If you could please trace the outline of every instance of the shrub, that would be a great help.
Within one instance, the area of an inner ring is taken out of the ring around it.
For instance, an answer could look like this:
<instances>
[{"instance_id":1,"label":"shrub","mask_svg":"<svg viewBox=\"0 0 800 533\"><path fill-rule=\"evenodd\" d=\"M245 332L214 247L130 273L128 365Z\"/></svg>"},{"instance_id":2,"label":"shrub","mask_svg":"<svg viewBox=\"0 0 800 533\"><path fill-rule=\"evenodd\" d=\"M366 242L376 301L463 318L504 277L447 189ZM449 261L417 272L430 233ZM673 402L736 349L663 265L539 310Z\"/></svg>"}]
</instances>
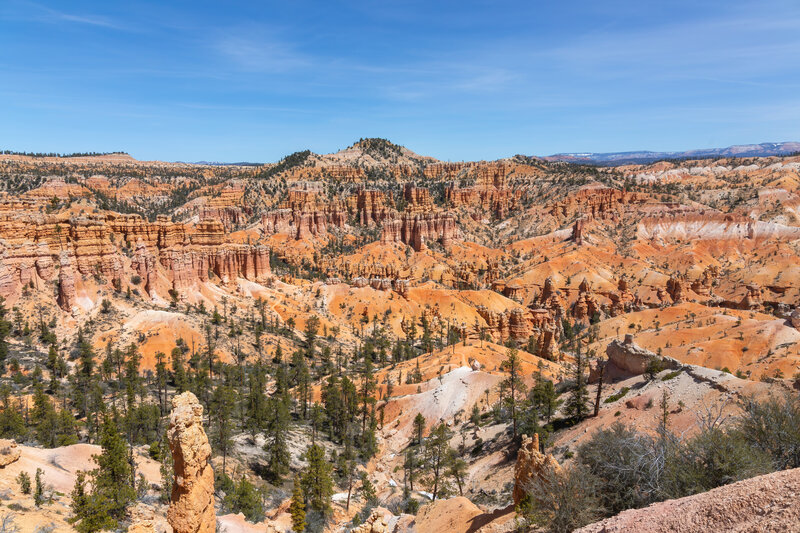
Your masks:
<instances>
[{"instance_id":1,"label":"shrub","mask_svg":"<svg viewBox=\"0 0 800 533\"><path fill-rule=\"evenodd\" d=\"M603 507L610 513L615 514L629 508L641 507L658 500L660 496L661 472L663 465L664 451L656 445L654 438L637 432L636 430L617 421L610 428L600 430L578 449L578 461L585 466L591 474L601 481L600 499Z\"/></svg>"},{"instance_id":2,"label":"shrub","mask_svg":"<svg viewBox=\"0 0 800 533\"><path fill-rule=\"evenodd\" d=\"M665 497L676 498L703 492L724 485L766 473L771 471L770 457L765 453L754 448L744 434L738 431L724 429L718 420L709 421L702 421L702 427L700 433L688 441L667 458L664 479L663 491Z\"/></svg>"},{"instance_id":3,"label":"shrub","mask_svg":"<svg viewBox=\"0 0 800 533\"><path fill-rule=\"evenodd\" d=\"M546 530L555 533L567 533L595 521L603 515L598 497L597 480L582 464L563 468L560 472L552 468L541 477L534 477L526 488L527 496L520 506L520 512L527 522L532 525L544 526Z\"/></svg>"},{"instance_id":4,"label":"shrub","mask_svg":"<svg viewBox=\"0 0 800 533\"><path fill-rule=\"evenodd\" d=\"M626 395L629 391L629 387L624 387L621 389L616 393L608 397L604 402L605 403L611 403L616 401L620 399Z\"/></svg>"},{"instance_id":5,"label":"shrub","mask_svg":"<svg viewBox=\"0 0 800 533\"><path fill-rule=\"evenodd\" d=\"M647 379L651 381L655 379L658 373L665 369L662 360L656 357L651 357L648 362L646 369L646 373Z\"/></svg>"},{"instance_id":6,"label":"shrub","mask_svg":"<svg viewBox=\"0 0 800 533\"><path fill-rule=\"evenodd\" d=\"M30 475L26 472L20 472L16 479L20 487L21 494L29 495L31 492L31 480Z\"/></svg>"},{"instance_id":7,"label":"shrub","mask_svg":"<svg viewBox=\"0 0 800 533\"><path fill-rule=\"evenodd\" d=\"M247 520L253 522L258 522L264 519L264 511L261 496L255 486L244 477L242 477L231 493L226 495L223 501L223 506L229 511L233 513L243 513Z\"/></svg>"},{"instance_id":8,"label":"shrub","mask_svg":"<svg viewBox=\"0 0 800 533\"><path fill-rule=\"evenodd\" d=\"M744 413L738 421L737 427L739 431L748 436L753 446L769 455L775 468L779 469L800 468L800 399L788 394L782 400L773 396L762 402L758 402L751 398L744 399L741 404Z\"/></svg>"}]
</instances>

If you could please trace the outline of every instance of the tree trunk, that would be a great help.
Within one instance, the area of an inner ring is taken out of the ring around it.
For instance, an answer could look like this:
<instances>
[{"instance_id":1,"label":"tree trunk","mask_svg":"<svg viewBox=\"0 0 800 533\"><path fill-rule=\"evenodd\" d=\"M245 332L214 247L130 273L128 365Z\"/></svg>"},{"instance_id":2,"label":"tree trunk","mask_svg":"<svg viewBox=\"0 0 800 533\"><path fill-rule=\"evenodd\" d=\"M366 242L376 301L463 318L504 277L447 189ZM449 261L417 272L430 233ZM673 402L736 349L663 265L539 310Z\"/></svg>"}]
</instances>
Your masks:
<instances>
[{"instance_id":1,"label":"tree trunk","mask_svg":"<svg viewBox=\"0 0 800 533\"><path fill-rule=\"evenodd\" d=\"M599 362L600 371L600 375L597 388L597 392L596 397L594 409L594 417L597 417L599 414L601 398L603 382L603 378L605 366L602 362Z\"/></svg>"}]
</instances>

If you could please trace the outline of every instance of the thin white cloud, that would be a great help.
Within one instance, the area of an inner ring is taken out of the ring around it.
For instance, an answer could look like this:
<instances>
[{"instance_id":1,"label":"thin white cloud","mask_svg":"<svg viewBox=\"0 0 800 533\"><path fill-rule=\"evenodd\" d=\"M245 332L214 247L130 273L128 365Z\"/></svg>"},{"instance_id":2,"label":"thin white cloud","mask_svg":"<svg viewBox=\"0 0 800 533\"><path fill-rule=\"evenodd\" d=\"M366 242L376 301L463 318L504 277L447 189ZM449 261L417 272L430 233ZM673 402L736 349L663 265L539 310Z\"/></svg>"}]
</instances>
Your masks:
<instances>
[{"instance_id":1,"label":"thin white cloud","mask_svg":"<svg viewBox=\"0 0 800 533\"><path fill-rule=\"evenodd\" d=\"M75 13L58 10L35 2L17 1L6 5L6 17L10 18L44 23L57 24L62 23L84 25L117 30L129 31L133 29L128 25L122 24L111 18L97 14Z\"/></svg>"},{"instance_id":2,"label":"thin white cloud","mask_svg":"<svg viewBox=\"0 0 800 533\"><path fill-rule=\"evenodd\" d=\"M243 34L239 31L233 30L217 39L215 45L216 51L234 66L247 71L265 73L276 73L311 67L314 62L312 58L297 51L290 42L281 40L265 31L261 32L250 31ZM253 33L261 33L259 36Z\"/></svg>"}]
</instances>

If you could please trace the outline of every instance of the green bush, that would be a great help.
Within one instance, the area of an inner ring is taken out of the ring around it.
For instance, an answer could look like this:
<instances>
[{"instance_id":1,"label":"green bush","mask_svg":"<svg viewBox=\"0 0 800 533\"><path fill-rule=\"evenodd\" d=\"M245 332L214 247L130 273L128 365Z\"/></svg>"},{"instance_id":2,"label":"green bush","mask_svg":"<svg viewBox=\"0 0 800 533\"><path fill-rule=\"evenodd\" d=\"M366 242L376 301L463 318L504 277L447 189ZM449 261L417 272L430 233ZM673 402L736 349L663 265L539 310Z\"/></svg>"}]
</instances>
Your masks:
<instances>
[{"instance_id":1,"label":"green bush","mask_svg":"<svg viewBox=\"0 0 800 533\"><path fill-rule=\"evenodd\" d=\"M539 526L552 533L568 533L578 528L596 521L604 514L598 494L598 480L583 466L579 464L566 467L558 471L552 468L541 477L535 476L526 488L527 494L518 511L529 525Z\"/></svg>"},{"instance_id":2,"label":"green bush","mask_svg":"<svg viewBox=\"0 0 800 533\"><path fill-rule=\"evenodd\" d=\"M718 424L708 424L703 427L700 433L673 451L665 463L663 486L663 496L669 498L677 498L702 492L734 482L770 472L772 468L768 454L754 448L749 439L739 431L734 429L726 430Z\"/></svg>"},{"instance_id":3,"label":"green bush","mask_svg":"<svg viewBox=\"0 0 800 533\"><path fill-rule=\"evenodd\" d=\"M24 472L20 472L16 479L20 487L21 494L29 495L31 492L31 479L29 473L22 471Z\"/></svg>"},{"instance_id":4,"label":"green bush","mask_svg":"<svg viewBox=\"0 0 800 533\"><path fill-rule=\"evenodd\" d=\"M261 496L257 488L244 477L242 477L231 493L226 495L223 501L223 507L230 512L235 513L243 513L246 519L251 522L258 522L264 519L264 509Z\"/></svg>"},{"instance_id":5,"label":"green bush","mask_svg":"<svg viewBox=\"0 0 800 533\"><path fill-rule=\"evenodd\" d=\"M616 393L608 397L604 402L605 403L611 403L616 401L620 399L626 395L629 391L629 387L624 387L621 389Z\"/></svg>"},{"instance_id":6,"label":"green bush","mask_svg":"<svg viewBox=\"0 0 800 533\"><path fill-rule=\"evenodd\" d=\"M611 514L616 514L626 509L642 507L659 499L660 471L654 459L665 456L663 451L659 450L653 437L638 432L633 428L616 421L609 429L601 429L578 449L578 461L586 467L589 473L599 480L601 505Z\"/></svg>"},{"instance_id":7,"label":"green bush","mask_svg":"<svg viewBox=\"0 0 800 533\"><path fill-rule=\"evenodd\" d=\"M798 397L788 394L782 399L771 397L761 403L751 398L744 399L741 404L744 413L739 420L737 426L739 431L747 436L754 447L769 455L776 469L787 469L800 467L800 401Z\"/></svg>"}]
</instances>

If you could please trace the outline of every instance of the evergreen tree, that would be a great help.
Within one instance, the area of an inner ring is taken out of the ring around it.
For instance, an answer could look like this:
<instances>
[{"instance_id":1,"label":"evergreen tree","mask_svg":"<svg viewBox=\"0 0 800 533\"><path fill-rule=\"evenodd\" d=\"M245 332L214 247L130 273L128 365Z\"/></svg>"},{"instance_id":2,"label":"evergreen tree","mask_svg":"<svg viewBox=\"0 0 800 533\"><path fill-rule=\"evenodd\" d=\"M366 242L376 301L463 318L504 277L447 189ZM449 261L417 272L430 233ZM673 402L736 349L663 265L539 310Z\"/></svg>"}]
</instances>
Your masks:
<instances>
[{"instance_id":1,"label":"evergreen tree","mask_svg":"<svg viewBox=\"0 0 800 533\"><path fill-rule=\"evenodd\" d=\"M541 373L537 373L536 382L530 393L530 401L534 409L542 415L548 423L549 423L558 405L558 395L555 390L553 382L542 378Z\"/></svg>"},{"instance_id":2,"label":"evergreen tree","mask_svg":"<svg viewBox=\"0 0 800 533\"><path fill-rule=\"evenodd\" d=\"M18 440L23 440L27 432L24 418L21 411L20 402L11 400L10 389L6 384L0 390L0 396L2 396L2 410L0 410L0 438L10 438Z\"/></svg>"},{"instance_id":3,"label":"evergreen tree","mask_svg":"<svg viewBox=\"0 0 800 533\"><path fill-rule=\"evenodd\" d=\"M292 496L289 508L289 512L291 516L292 524L292 530L296 533L301 533L305 531L306 527L306 521L305 502L300 480L297 476L295 476Z\"/></svg>"},{"instance_id":4,"label":"evergreen tree","mask_svg":"<svg viewBox=\"0 0 800 533\"><path fill-rule=\"evenodd\" d=\"M266 373L261 363L256 363L249 375L247 403L245 416L246 420L245 424L250 433L254 436L267 425L269 413L268 406L268 401L265 393L266 383Z\"/></svg>"},{"instance_id":5,"label":"evergreen tree","mask_svg":"<svg viewBox=\"0 0 800 533\"><path fill-rule=\"evenodd\" d=\"M455 450L450 449L448 453L447 463L448 467L447 470L447 475L453 478L458 488L459 496L463 496L463 488L467 475L468 468L465 460L461 458Z\"/></svg>"},{"instance_id":6,"label":"evergreen tree","mask_svg":"<svg viewBox=\"0 0 800 533\"><path fill-rule=\"evenodd\" d=\"M377 504L377 497L375 489L373 485L367 476L366 472L362 472L361 479L362 484L361 495L364 501L366 506L371 506Z\"/></svg>"},{"instance_id":7,"label":"evergreen tree","mask_svg":"<svg viewBox=\"0 0 800 533\"><path fill-rule=\"evenodd\" d=\"M574 366L573 385L566 402L565 408L567 415L578 421L583 420L587 415L589 411L589 405L588 407L589 397L584 376L585 368L585 360L580 351L580 344L576 352L576 361Z\"/></svg>"},{"instance_id":8,"label":"evergreen tree","mask_svg":"<svg viewBox=\"0 0 800 533\"><path fill-rule=\"evenodd\" d=\"M37 468L35 476L35 483L33 496L34 498L34 503L36 507L41 507L45 500L44 493L44 487L42 479L43 472L41 468Z\"/></svg>"},{"instance_id":9,"label":"evergreen tree","mask_svg":"<svg viewBox=\"0 0 800 533\"><path fill-rule=\"evenodd\" d=\"M295 388L303 419L307 418L308 405L310 392L310 373L304 355L301 351L297 351L292 355L293 377L293 381Z\"/></svg>"},{"instance_id":10,"label":"evergreen tree","mask_svg":"<svg viewBox=\"0 0 800 533\"><path fill-rule=\"evenodd\" d=\"M5 301L3 297L0 297L0 373L5 373L5 362L8 356L8 345L7 338L11 331L12 323L6 319L7 313L8 312L4 304Z\"/></svg>"},{"instance_id":11,"label":"evergreen tree","mask_svg":"<svg viewBox=\"0 0 800 533\"><path fill-rule=\"evenodd\" d=\"M306 326L304 330L306 357L313 360L315 356L315 350L316 340L320 322L319 318L313 315L306 321Z\"/></svg>"},{"instance_id":12,"label":"evergreen tree","mask_svg":"<svg viewBox=\"0 0 800 533\"><path fill-rule=\"evenodd\" d=\"M421 317L422 336L421 338L422 348L425 353L433 352L433 343L431 327L429 321L424 313L423 313Z\"/></svg>"},{"instance_id":13,"label":"evergreen tree","mask_svg":"<svg viewBox=\"0 0 800 533\"><path fill-rule=\"evenodd\" d=\"M439 493L442 475L446 466L448 457L450 452L449 441L452 436L452 432L447 428L446 424L442 422L433 429L426 443L425 450L427 465L431 475L432 481L432 500L436 500Z\"/></svg>"},{"instance_id":14,"label":"evergreen tree","mask_svg":"<svg viewBox=\"0 0 800 533\"><path fill-rule=\"evenodd\" d=\"M128 505L135 499L136 494L132 481L132 469L127 457L128 451L113 415L105 415L100 439L101 453L93 457L99 468L92 472L92 498L102 497L109 500L109 515L117 521L124 518Z\"/></svg>"},{"instance_id":15,"label":"evergreen tree","mask_svg":"<svg viewBox=\"0 0 800 533\"><path fill-rule=\"evenodd\" d=\"M267 430L267 441L264 447L267 452L267 472L271 480L275 482L279 481L288 472L290 461L286 434L288 430L289 416L288 410L286 404L273 396L269 400L269 408L272 415Z\"/></svg>"},{"instance_id":16,"label":"evergreen tree","mask_svg":"<svg viewBox=\"0 0 800 533\"><path fill-rule=\"evenodd\" d=\"M159 351L155 353L156 364L155 368L156 372L156 389L158 402L162 416L167 413L167 387L168 375L166 366L165 355L163 352Z\"/></svg>"},{"instance_id":17,"label":"evergreen tree","mask_svg":"<svg viewBox=\"0 0 800 533\"><path fill-rule=\"evenodd\" d=\"M413 491L419 465L416 455L413 449L407 449L405 453L404 468L405 478L406 491Z\"/></svg>"},{"instance_id":18,"label":"evergreen tree","mask_svg":"<svg viewBox=\"0 0 800 533\"><path fill-rule=\"evenodd\" d=\"M210 414L213 421L213 427L212 440L214 444L223 456L223 463L222 468L224 474L226 471L226 462L227 456L233 444L232 438L234 429L233 413L236 405L236 392L232 387L225 385L219 385L214 392L212 403L212 409Z\"/></svg>"},{"instance_id":19,"label":"evergreen tree","mask_svg":"<svg viewBox=\"0 0 800 533\"><path fill-rule=\"evenodd\" d=\"M512 422L512 438L516 439L517 435L518 409L518 396L524 395L526 391L526 387L522 379L520 368L521 362L516 348L509 348L507 352L507 357L501 365L501 369L508 372L509 376L501 384L508 392L505 398L505 403L509 406Z\"/></svg>"},{"instance_id":20,"label":"evergreen tree","mask_svg":"<svg viewBox=\"0 0 800 533\"><path fill-rule=\"evenodd\" d=\"M413 433L416 438L416 444L421 446L424 431L426 426L426 421L424 416L420 413L418 413L413 420Z\"/></svg>"},{"instance_id":21,"label":"evergreen tree","mask_svg":"<svg viewBox=\"0 0 800 533\"><path fill-rule=\"evenodd\" d=\"M372 413L371 408L377 402L373 396L376 387L371 358L366 357L363 366L363 370L361 378L361 385L360 398L362 407L361 411L362 417L362 434L366 433L367 419Z\"/></svg>"},{"instance_id":22,"label":"evergreen tree","mask_svg":"<svg viewBox=\"0 0 800 533\"><path fill-rule=\"evenodd\" d=\"M159 447L161 457L160 472L162 479L162 484L160 500L165 503L170 501L174 479L174 464L166 433L160 438Z\"/></svg>"},{"instance_id":23,"label":"evergreen tree","mask_svg":"<svg viewBox=\"0 0 800 533\"><path fill-rule=\"evenodd\" d=\"M304 493L311 509L326 515L331 509L330 499L333 493L333 481L331 476L332 466L325 456L325 451L323 447L314 443L308 449L305 454L308 465L303 474L301 481Z\"/></svg>"},{"instance_id":24,"label":"evergreen tree","mask_svg":"<svg viewBox=\"0 0 800 533\"><path fill-rule=\"evenodd\" d=\"M88 491L87 472L78 470L76 477L76 482L71 495L71 507L75 516L70 521L75 523L76 530L82 533L93 533L98 531L116 528L119 523L109 515L110 502L104 495L98 494L93 497Z\"/></svg>"},{"instance_id":25,"label":"evergreen tree","mask_svg":"<svg viewBox=\"0 0 800 533\"><path fill-rule=\"evenodd\" d=\"M188 390L188 379L187 377L183 359L183 350L179 347L174 347L171 353L172 372L173 372L175 388L176 388L175 394L180 394Z\"/></svg>"},{"instance_id":26,"label":"evergreen tree","mask_svg":"<svg viewBox=\"0 0 800 533\"><path fill-rule=\"evenodd\" d=\"M258 522L264 519L264 509L260 495L254 485L248 481L246 477L242 477L231 492L226 495L223 502L224 508L233 513L242 513L249 522Z\"/></svg>"},{"instance_id":27,"label":"evergreen tree","mask_svg":"<svg viewBox=\"0 0 800 533\"><path fill-rule=\"evenodd\" d=\"M52 448L57 445L58 416L49 398L45 393L41 382L35 384L33 403L33 408L31 412L31 421L34 426L37 440L43 447Z\"/></svg>"},{"instance_id":28,"label":"evergreen tree","mask_svg":"<svg viewBox=\"0 0 800 533\"><path fill-rule=\"evenodd\" d=\"M29 475L26 471L21 471L16 478L17 483L19 484L21 494L27 495L31 493L31 480Z\"/></svg>"}]
</instances>

